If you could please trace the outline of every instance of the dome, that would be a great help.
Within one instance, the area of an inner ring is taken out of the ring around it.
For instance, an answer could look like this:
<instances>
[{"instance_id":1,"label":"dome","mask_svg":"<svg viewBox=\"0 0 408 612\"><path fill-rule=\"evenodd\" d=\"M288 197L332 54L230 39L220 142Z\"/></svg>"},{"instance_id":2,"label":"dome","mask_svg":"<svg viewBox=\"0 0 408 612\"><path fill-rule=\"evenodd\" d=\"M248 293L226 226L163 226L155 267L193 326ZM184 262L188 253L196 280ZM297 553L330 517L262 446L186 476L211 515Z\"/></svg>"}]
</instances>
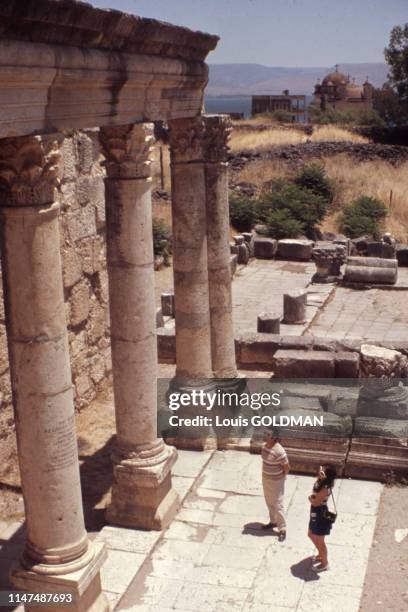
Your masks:
<instances>
[{"instance_id":1,"label":"dome","mask_svg":"<svg viewBox=\"0 0 408 612\"><path fill-rule=\"evenodd\" d=\"M339 85L346 85L349 83L349 79L347 76L340 72L334 71L336 72L332 72L325 76L322 82L323 87L324 86Z\"/></svg>"},{"instance_id":2,"label":"dome","mask_svg":"<svg viewBox=\"0 0 408 612\"><path fill-rule=\"evenodd\" d=\"M363 89L362 87L355 84L351 84L353 85L349 85L346 87L346 91L347 97L352 98L360 98L363 94Z\"/></svg>"}]
</instances>

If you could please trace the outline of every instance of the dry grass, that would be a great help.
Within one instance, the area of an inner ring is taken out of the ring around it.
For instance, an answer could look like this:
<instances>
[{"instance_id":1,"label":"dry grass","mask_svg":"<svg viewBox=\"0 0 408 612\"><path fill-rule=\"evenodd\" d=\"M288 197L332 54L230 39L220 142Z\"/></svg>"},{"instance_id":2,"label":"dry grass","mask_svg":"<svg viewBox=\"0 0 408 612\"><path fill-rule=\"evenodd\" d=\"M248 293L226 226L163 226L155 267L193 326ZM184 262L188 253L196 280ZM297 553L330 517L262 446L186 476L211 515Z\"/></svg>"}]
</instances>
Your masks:
<instances>
[{"instance_id":1,"label":"dry grass","mask_svg":"<svg viewBox=\"0 0 408 612\"><path fill-rule=\"evenodd\" d=\"M234 129L232 133L230 144L231 151L236 153L241 152L259 152L267 150L275 146L280 146L305 143L308 141L317 142L337 142L368 143L369 139L342 128L331 125L314 127L311 137L300 130L293 128L273 127L263 130L246 130Z\"/></svg>"},{"instance_id":2,"label":"dry grass","mask_svg":"<svg viewBox=\"0 0 408 612\"><path fill-rule=\"evenodd\" d=\"M396 167L385 161L379 160L356 163L352 158L345 155L324 159L326 170L330 178L334 179L338 188L335 200L335 208L339 211L345 203L348 203L360 196L367 195L380 199L388 206L389 212L386 222L386 229L392 233L398 240L406 242L408 238L408 161ZM325 220L324 229L338 229L338 211Z\"/></svg>"},{"instance_id":3,"label":"dry grass","mask_svg":"<svg viewBox=\"0 0 408 612\"><path fill-rule=\"evenodd\" d=\"M329 177L335 181L336 187L336 194L334 204L334 212L326 218L323 224L323 229L329 231L339 231L339 216L344 205L363 195L375 197L383 201L389 209L389 214L386 220L386 230L391 232L400 242L408 242L408 161L395 167L385 161L379 160L360 162L344 154L317 160L324 164ZM260 188L266 182L281 176L289 176L293 173L287 163L277 160L264 160L260 159L246 164L244 168L237 175L234 179L256 184Z\"/></svg>"},{"instance_id":4,"label":"dry grass","mask_svg":"<svg viewBox=\"0 0 408 612\"><path fill-rule=\"evenodd\" d=\"M355 143L367 143L371 141L367 138L334 125L324 125L322 126L315 126L311 138L312 142L342 142L347 141Z\"/></svg>"}]
</instances>

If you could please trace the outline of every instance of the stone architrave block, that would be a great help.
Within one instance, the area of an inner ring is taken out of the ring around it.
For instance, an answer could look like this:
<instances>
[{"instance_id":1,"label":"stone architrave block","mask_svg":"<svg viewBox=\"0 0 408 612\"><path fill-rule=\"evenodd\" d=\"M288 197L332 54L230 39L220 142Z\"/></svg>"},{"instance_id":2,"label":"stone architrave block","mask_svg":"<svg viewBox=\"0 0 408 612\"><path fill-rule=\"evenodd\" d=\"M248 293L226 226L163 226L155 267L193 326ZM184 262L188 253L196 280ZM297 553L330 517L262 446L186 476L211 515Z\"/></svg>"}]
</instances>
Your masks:
<instances>
[{"instance_id":1,"label":"stone architrave block","mask_svg":"<svg viewBox=\"0 0 408 612\"><path fill-rule=\"evenodd\" d=\"M280 349L275 353L273 361L274 374L276 378L334 378L335 374L335 354L325 351L284 350Z\"/></svg>"},{"instance_id":2,"label":"stone architrave block","mask_svg":"<svg viewBox=\"0 0 408 612\"><path fill-rule=\"evenodd\" d=\"M166 292L161 294L161 304L162 314L163 316L167 316L174 317L175 313L174 298L174 293L172 292Z\"/></svg>"},{"instance_id":3,"label":"stone architrave block","mask_svg":"<svg viewBox=\"0 0 408 612\"><path fill-rule=\"evenodd\" d=\"M283 323L288 324L300 324L304 323L306 316L307 294L304 290L298 290L284 294L283 299Z\"/></svg>"},{"instance_id":4,"label":"stone architrave block","mask_svg":"<svg viewBox=\"0 0 408 612\"><path fill-rule=\"evenodd\" d=\"M283 239L278 241L278 245L277 254L280 259L303 261L310 261L312 257L312 253L314 242L309 240L291 239Z\"/></svg>"},{"instance_id":5,"label":"stone architrave block","mask_svg":"<svg viewBox=\"0 0 408 612\"><path fill-rule=\"evenodd\" d=\"M280 317L277 313L269 312L263 312L258 315L257 322L257 333L267 333L280 334Z\"/></svg>"},{"instance_id":6,"label":"stone architrave block","mask_svg":"<svg viewBox=\"0 0 408 612\"><path fill-rule=\"evenodd\" d=\"M278 241L272 238L266 238L256 237L254 240L254 257L261 259L273 259L277 251Z\"/></svg>"}]
</instances>

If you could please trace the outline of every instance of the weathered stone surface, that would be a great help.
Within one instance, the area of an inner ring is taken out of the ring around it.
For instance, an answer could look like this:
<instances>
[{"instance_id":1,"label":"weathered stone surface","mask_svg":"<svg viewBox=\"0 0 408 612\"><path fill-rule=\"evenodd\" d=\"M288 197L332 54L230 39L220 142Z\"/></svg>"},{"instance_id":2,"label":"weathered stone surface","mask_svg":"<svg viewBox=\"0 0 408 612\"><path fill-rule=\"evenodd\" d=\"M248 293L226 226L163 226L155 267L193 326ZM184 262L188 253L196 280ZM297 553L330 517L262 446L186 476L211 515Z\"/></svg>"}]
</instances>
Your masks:
<instances>
[{"instance_id":1,"label":"weathered stone surface","mask_svg":"<svg viewBox=\"0 0 408 612\"><path fill-rule=\"evenodd\" d=\"M403 439L408 440L408 419L400 420L402 419L385 418L370 416L365 417L357 416L354 421L354 436L368 438L398 438L401 442L401 446L404 446ZM408 461L408 452L407 454L407 463Z\"/></svg>"},{"instance_id":2,"label":"weathered stone surface","mask_svg":"<svg viewBox=\"0 0 408 612\"><path fill-rule=\"evenodd\" d=\"M272 334L245 334L236 340L238 361L244 365L260 365L260 364L272 366L274 353L279 349L280 341L280 336Z\"/></svg>"},{"instance_id":3,"label":"weathered stone surface","mask_svg":"<svg viewBox=\"0 0 408 612\"><path fill-rule=\"evenodd\" d=\"M280 330L280 316L276 313L263 312L258 315L257 322L257 329L258 333L268 333L279 334Z\"/></svg>"},{"instance_id":4,"label":"weathered stone surface","mask_svg":"<svg viewBox=\"0 0 408 612\"><path fill-rule=\"evenodd\" d=\"M278 241L277 256L282 259L294 260L303 261L309 261L312 256L312 251L314 243L309 240L283 239Z\"/></svg>"},{"instance_id":5,"label":"weathered stone surface","mask_svg":"<svg viewBox=\"0 0 408 612\"><path fill-rule=\"evenodd\" d=\"M398 270L398 264L396 259L384 259L372 257L348 257L344 280L347 283L380 284L395 284L397 280Z\"/></svg>"},{"instance_id":6,"label":"weathered stone surface","mask_svg":"<svg viewBox=\"0 0 408 612\"><path fill-rule=\"evenodd\" d=\"M394 246L381 241L368 241L366 248L366 253L368 257L376 257L390 259L395 259L396 254L396 250Z\"/></svg>"},{"instance_id":7,"label":"weathered stone surface","mask_svg":"<svg viewBox=\"0 0 408 612\"><path fill-rule=\"evenodd\" d=\"M261 259L273 259L277 251L277 240L270 238L265 238L256 236L254 240L254 257Z\"/></svg>"},{"instance_id":8,"label":"weathered stone surface","mask_svg":"<svg viewBox=\"0 0 408 612\"><path fill-rule=\"evenodd\" d=\"M274 354L273 361L273 370L276 378L333 378L335 375L335 359L334 355L328 352L292 350L286 350L280 349Z\"/></svg>"},{"instance_id":9,"label":"weathered stone surface","mask_svg":"<svg viewBox=\"0 0 408 612\"><path fill-rule=\"evenodd\" d=\"M357 378L359 375L359 357L357 353L339 352L335 354L335 376L338 378Z\"/></svg>"},{"instance_id":10,"label":"weathered stone surface","mask_svg":"<svg viewBox=\"0 0 408 612\"><path fill-rule=\"evenodd\" d=\"M283 295L283 322L287 324L300 324L304 323L306 316L307 294L304 290L297 290Z\"/></svg>"},{"instance_id":11,"label":"weathered stone surface","mask_svg":"<svg viewBox=\"0 0 408 612\"><path fill-rule=\"evenodd\" d=\"M176 357L176 345L175 330L162 327L157 329L157 339L158 357L159 363L175 363Z\"/></svg>"},{"instance_id":12,"label":"weathered stone surface","mask_svg":"<svg viewBox=\"0 0 408 612\"><path fill-rule=\"evenodd\" d=\"M317 283L333 282L339 278L341 274L340 268L346 262L346 248L344 245L334 244L325 245L319 244L312 249L312 258L316 265L316 272L312 278L312 282Z\"/></svg>"},{"instance_id":13,"label":"weathered stone surface","mask_svg":"<svg viewBox=\"0 0 408 612\"><path fill-rule=\"evenodd\" d=\"M172 292L166 292L161 294L161 298L162 314L165 316L175 317L174 297L174 293Z\"/></svg>"},{"instance_id":14,"label":"weathered stone surface","mask_svg":"<svg viewBox=\"0 0 408 612\"><path fill-rule=\"evenodd\" d=\"M164 326L164 322L163 313L161 308L157 308L159 309L156 309L156 327L159 328Z\"/></svg>"},{"instance_id":15,"label":"weathered stone surface","mask_svg":"<svg viewBox=\"0 0 408 612\"><path fill-rule=\"evenodd\" d=\"M238 254L237 252L238 258L238 263L241 264L245 265L248 263L250 255L249 249L247 243L243 243L238 245Z\"/></svg>"},{"instance_id":16,"label":"weathered stone surface","mask_svg":"<svg viewBox=\"0 0 408 612\"><path fill-rule=\"evenodd\" d=\"M254 236L252 232L243 232L242 234L249 249L249 253L250 257L254 257Z\"/></svg>"},{"instance_id":17,"label":"weathered stone surface","mask_svg":"<svg viewBox=\"0 0 408 612\"><path fill-rule=\"evenodd\" d=\"M231 275L233 276L235 273L237 269L238 261L238 256L235 254L234 254L230 256L230 263Z\"/></svg>"},{"instance_id":18,"label":"weathered stone surface","mask_svg":"<svg viewBox=\"0 0 408 612\"><path fill-rule=\"evenodd\" d=\"M408 267L408 245L398 245L396 249L396 255L399 267L400 266Z\"/></svg>"},{"instance_id":19,"label":"weathered stone surface","mask_svg":"<svg viewBox=\"0 0 408 612\"><path fill-rule=\"evenodd\" d=\"M90 304L90 289L89 284L86 280L82 280L73 287L69 304L69 322L71 326L76 326L86 320L89 314Z\"/></svg>"}]
</instances>

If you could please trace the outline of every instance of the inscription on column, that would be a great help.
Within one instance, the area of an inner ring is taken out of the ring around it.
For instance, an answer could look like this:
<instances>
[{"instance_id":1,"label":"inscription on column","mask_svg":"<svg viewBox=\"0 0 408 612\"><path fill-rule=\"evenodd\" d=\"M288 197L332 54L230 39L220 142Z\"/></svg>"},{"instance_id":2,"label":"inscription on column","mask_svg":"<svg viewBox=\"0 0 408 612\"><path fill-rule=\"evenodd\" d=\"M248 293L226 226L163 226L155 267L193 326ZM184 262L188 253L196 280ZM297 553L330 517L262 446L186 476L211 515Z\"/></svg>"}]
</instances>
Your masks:
<instances>
[{"instance_id":1,"label":"inscription on column","mask_svg":"<svg viewBox=\"0 0 408 612\"><path fill-rule=\"evenodd\" d=\"M44 435L48 440L47 444L49 451L45 468L46 473L66 468L76 463L78 454L75 427L75 418L72 414L71 416L44 430Z\"/></svg>"}]
</instances>

